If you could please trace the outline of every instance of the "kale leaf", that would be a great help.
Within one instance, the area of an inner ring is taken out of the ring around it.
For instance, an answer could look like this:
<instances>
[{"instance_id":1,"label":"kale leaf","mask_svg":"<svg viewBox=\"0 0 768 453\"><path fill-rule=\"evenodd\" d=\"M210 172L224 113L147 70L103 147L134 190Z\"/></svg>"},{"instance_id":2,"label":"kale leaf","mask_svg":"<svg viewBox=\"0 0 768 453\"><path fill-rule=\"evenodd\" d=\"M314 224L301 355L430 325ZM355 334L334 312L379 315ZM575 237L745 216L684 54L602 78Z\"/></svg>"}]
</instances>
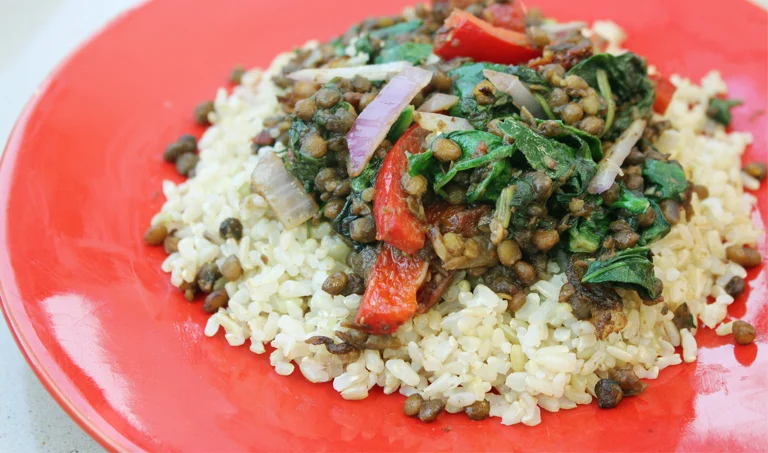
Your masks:
<instances>
[{"instance_id":1,"label":"kale leaf","mask_svg":"<svg viewBox=\"0 0 768 453\"><path fill-rule=\"evenodd\" d=\"M744 103L739 99L728 100L730 99L711 98L709 104L707 111L707 115L715 121L727 127L729 126L732 120L731 109Z\"/></svg>"},{"instance_id":2,"label":"kale leaf","mask_svg":"<svg viewBox=\"0 0 768 453\"><path fill-rule=\"evenodd\" d=\"M636 247L619 252L604 260L596 260L590 263L586 273L582 279L582 283L612 283L618 286L636 290L643 300L654 300L660 296L658 284L653 270L654 266L651 260L650 249L646 247Z\"/></svg>"},{"instance_id":3,"label":"kale leaf","mask_svg":"<svg viewBox=\"0 0 768 453\"><path fill-rule=\"evenodd\" d=\"M654 85L647 76L647 67L645 61L634 53L630 52L617 56L604 53L595 55L581 62L569 70L567 75L576 75L582 77L589 86L599 91L604 98L615 96L617 100L615 112L612 123L604 135L604 139L616 139L637 118L650 114L655 101L656 91ZM606 94L605 89L601 90L598 74L602 71L607 75L608 85Z\"/></svg>"},{"instance_id":4,"label":"kale leaf","mask_svg":"<svg viewBox=\"0 0 768 453\"><path fill-rule=\"evenodd\" d=\"M644 165L642 174L646 181L650 183L650 195L662 199L673 199L678 201L682 201L682 195L688 188L688 184L683 169L679 163L672 161L668 162L657 160L647 159Z\"/></svg>"}]
</instances>

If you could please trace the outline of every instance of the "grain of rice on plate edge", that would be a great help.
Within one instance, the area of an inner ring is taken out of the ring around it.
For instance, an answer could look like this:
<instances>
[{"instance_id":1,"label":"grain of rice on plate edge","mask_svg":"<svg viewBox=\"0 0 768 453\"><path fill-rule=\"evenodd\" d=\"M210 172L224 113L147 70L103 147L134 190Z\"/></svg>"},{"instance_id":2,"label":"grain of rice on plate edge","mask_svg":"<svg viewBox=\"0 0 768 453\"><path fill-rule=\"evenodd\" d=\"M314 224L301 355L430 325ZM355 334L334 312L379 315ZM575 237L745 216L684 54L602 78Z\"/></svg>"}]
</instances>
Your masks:
<instances>
[{"instance_id":1,"label":"grain of rice on plate edge","mask_svg":"<svg viewBox=\"0 0 768 453\"><path fill-rule=\"evenodd\" d=\"M306 339L317 336L334 338L344 322L351 321L361 301L361 295L331 295L320 289L330 274L350 271L344 260L350 250L325 221L310 228L284 229L262 197L250 191L250 178L260 157L275 150L268 146L255 155L250 140L262 130L264 119L278 114L281 91L271 80L292 57L290 52L278 56L267 71L251 70L242 75L242 83L230 91L219 89L209 118L213 124L199 141L199 158L194 177L183 183L163 182L163 191L167 201L151 223L175 232L178 243L161 268L171 274L171 284L182 288L194 281L202 264L214 262L220 269L228 257L237 257L242 275L223 284L229 303L212 314L204 330L207 337L222 332L231 346L247 345L253 353L264 354L271 345L270 361L279 375L299 373L313 383L330 382L345 400L362 400L374 386L381 386L385 394L420 395L425 400L441 400L449 413L460 412L477 401L490 402L490 416L501 418L501 424L538 425L542 409L553 412L591 403L602 372L628 364L640 379L656 379L663 368L697 360L696 329L678 329L673 322L674 308L686 302L697 325L704 325L725 336L731 333L732 323L725 322L728 306L735 300L723 288L734 277L746 277L746 269L725 259L727 245L756 245L765 234L750 221L756 199L743 188L755 182L742 176L741 157L752 139L749 133L729 132L707 119L708 100L727 91L717 72L711 72L697 85L681 77L671 78L677 90L664 116L675 126L662 134L656 147L681 163L690 182L710 188L707 199L692 198L693 217L684 215L668 236L652 245L655 276L663 282L664 304L644 305L635 292L622 292L627 325L599 341L592 323L575 319L570 304L557 302L566 276L555 261L548 264L553 276L530 287L522 308L510 314L507 301L482 284L473 289L460 272L437 306L403 324L395 334L400 346L381 351L368 349L350 356L332 355L324 346L307 344ZM614 24L600 21L593 29L617 52L623 35ZM229 218L241 219L242 239L214 240L222 222ZM314 48L318 43L310 42L304 48Z\"/></svg>"}]
</instances>

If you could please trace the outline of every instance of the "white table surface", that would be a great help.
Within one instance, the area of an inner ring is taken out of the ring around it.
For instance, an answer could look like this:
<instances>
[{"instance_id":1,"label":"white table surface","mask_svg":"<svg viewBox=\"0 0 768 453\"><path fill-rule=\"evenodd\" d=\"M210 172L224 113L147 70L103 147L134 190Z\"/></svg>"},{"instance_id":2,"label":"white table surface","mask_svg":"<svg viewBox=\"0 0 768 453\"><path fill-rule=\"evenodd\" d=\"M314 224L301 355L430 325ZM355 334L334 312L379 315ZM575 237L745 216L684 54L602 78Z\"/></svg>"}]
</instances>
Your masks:
<instances>
[{"instance_id":1,"label":"white table surface","mask_svg":"<svg viewBox=\"0 0 768 453\"><path fill-rule=\"evenodd\" d=\"M0 154L19 113L49 72L81 42L118 14L138 4L142 0L0 0L0 91L0 135ZM0 322L0 415L0 452L90 453L103 452L102 448L76 425L51 397L37 379L18 350L4 322ZM768 0L753 0L760 5L768 6Z\"/></svg>"}]
</instances>

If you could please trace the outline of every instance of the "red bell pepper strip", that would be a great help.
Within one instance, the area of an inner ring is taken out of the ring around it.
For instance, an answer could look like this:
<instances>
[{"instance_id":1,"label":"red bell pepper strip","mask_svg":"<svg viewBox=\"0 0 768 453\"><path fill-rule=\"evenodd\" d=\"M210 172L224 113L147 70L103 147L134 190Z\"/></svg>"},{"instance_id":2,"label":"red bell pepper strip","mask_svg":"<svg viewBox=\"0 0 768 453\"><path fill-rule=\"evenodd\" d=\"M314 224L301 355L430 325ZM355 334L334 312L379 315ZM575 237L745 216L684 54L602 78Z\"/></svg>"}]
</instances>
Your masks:
<instances>
[{"instance_id":1,"label":"red bell pepper strip","mask_svg":"<svg viewBox=\"0 0 768 453\"><path fill-rule=\"evenodd\" d=\"M392 149L387 153L377 177L373 203L377 234L376 238L389 244L408 254L414 254L424 247L426 237L422 223L409 210L407 204L407 195L401 185L401 178L408 168L408 161L406 153L416 154L421 152L421 143L430 132L417 126L413 126L401 136Z\"/></svg>"},{"instance_id":2,"label":"red bell pepper strip","mask_svg":"<svg viewBox=\"0 0 768 453\"><path fill-rule=\"evenodd\" d=\"M483 16L487 22L494 26L523 33L525 32L527 11L526 7L521 0L513 0L508 3L495 3L485 8L483 12Z\"/></svg>"},{"instance_id":3,"label":"red bell pepper strip","mask_svg":"<svg viewBox=\"0 0 768 453\"><path fill-rule=\"evenodd\" d=\"M377 335L394 333L398 327L415 315L418 306L417 293L425 279L429 263L416 255L407 255L398 251L388 244L384 244L374 266L364 295L356 315L355 322L362 326L363 330Z\"/></svg>"},{"instance_id":4,"label":"red bell pepper strip","mask_svg":"<svg viewBox=\"0 0 768 453\"><path fill-rule=\"evenodd\" d=\"M459 57L469 57L476 61L504 64L520 64L542 55L542 50L533 47L528 41L525 34L494 26L465 11L459 10L454 10L437 33L434 43L435 54L447 60Z\"/></svg>"},{"instance_id":5,"label":"red bell pepper strip","mask_svg":"<svg viewBox=\"0 0 768 453\"><path fill-rule=\"evenodd\" d=\"M669 81L669 79L658 73L655 74L650 76L650 79L656 84L656 98L653 106L653 110L658 113L663 115L672 99L677 88Z\"/></svg>"}]
</instances>

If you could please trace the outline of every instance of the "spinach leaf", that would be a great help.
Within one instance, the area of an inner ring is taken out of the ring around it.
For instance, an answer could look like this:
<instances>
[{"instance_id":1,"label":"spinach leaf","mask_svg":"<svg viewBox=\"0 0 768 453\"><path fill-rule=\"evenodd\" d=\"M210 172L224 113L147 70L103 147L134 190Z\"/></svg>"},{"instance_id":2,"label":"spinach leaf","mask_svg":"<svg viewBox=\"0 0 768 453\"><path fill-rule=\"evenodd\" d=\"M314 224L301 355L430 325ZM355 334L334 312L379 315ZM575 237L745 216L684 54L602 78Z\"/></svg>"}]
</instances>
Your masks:
<instances>
[{"instance_id":1,"label":"spinach leaf","mask_svg":"<svg viewBox=\"0 0 768 453\"><path fill-rule=\"evenodd\" d=\"M594 161L577 156L575 150L556 140L546 138L538 134L520 122L513 119L506 119L499 126L500 130L513 141L515 147L521 151L527 162L533 169L544 172L555 181L561 180L570 188L577 193L581 193L597 172L597 166Z\"/></svg>"},{"instance_id":2,"label":"spinach leaf","mask_svg":"<svg viewBox=\"0 0 768 453\"><path fill-rule=\"evenodd\" d=\"M577 222L569 229L569 251L575 253L595 253L600 247L604 238L608 235L610 220L604 211L600 210L594 212L587 218L579 218Z\"/></svg>"},{"instance_id":3,"label":"spinach leaf","mask_svg":"<svg viewBox=\"0 0 768 453\"><path fill-rule=\"evenodd\" d=\"M656 278L653 269L653 264L650 257L650 249L646 247L636 247L619 252L605 260L596 260L590 263L586 273L582 279L583 283L612 283L618 286L636 290L644 300L654 300L659 296Z\"/></svg>"},{"instance_id":4,"label":"spinach leaf","mask_svg":"<svg viewBox=\"0 0 768 453\"><path fill-rule=\"evenodd\" d=\"M319 159L308 156L299 151L301 137L309 131L310 127L303 121L298 119L294 119L291 124L289 131L290 145L290 150L282 156L287 170L301 181L306 191L309 192L314 192L314 181L315 177L320 170L330 164L331 160L330 153L322 158Z\"/></svg>"},{"instance_id":5,"label":"spinach leaf","mask_svg":"<svg viewBox=\"0 0 768 453\"><path fill-rule=\"evenodd\" d=\"M611 209L625 209L634 215L637 215L645 213L650 204L649 200L643 196L637 195L625 187L624 184L620 184L620 198L609 206Z\"/></svg>"},{"instance_id":6,"label":"spinach leaf","mask_svg":"<svg viewBox=\"0 0 768 453\"><path fill-rule=\"evenodd\" d=\"M401 61L409 61L415 65L419 65L428 59L433 52L433 46L430 44L424 44L408 42L408 43L388 45L384 48L374 60L377 64Z\"/></svg>"},{"instance_id":7,"label":"spinach leaf","mask_svg":"<svg viewBox=\"0 0 768 453\"><path fill-rule=\"evenodd\" d=\"M352 207L355 199L361 195L358 193L353 193L348 197L342 210L332 222L332 228L351 246L357 251L359 251L365 247L365 244L358 243L352 239L350 232L350 227L352 222L360 217L352 212Z\"/></svg>"},{"instance_id":8,"label":"spinach leaf","mask_svg":"<svg viewBox=\"0 0 768 453\"><path fill-rule=\"evenodd\" d=\"M361 173L357 176L351 179L350 185L354 192L360 192L375 185L376 179L382 163L382 159L374 157L369 162Z\"/></svg>"},{"instance_id":9,"label":"spinach leaf","mask_svg":"<svg viewBox=\"0 0 768 453\"><path fill-rule=\"evenodd\" d=\"M506 160L497 160L486 167L482 167L475 172L481 172L482 178L478 184L471 184L467 193L467 203L473 203L476 201L495 201L507 185L511 177L511 173L512 169L510 163Z\"/></svg>"},{"instance_id":10,"label":"spinach leaf","mask_svg":"<svg viewBox=\"0 0 768 453\"><path fill-rule=\"evenodd\" d=\"M360 53L365 53L372 57L377 52L368 34L364 34L359 36L354 45L356 50Z\"/></svg>"},{"instance_id":11,"label":"spinach leaf","mask_svg":"<svg viewBox=\"0 0 768 453\"><path fill-rule=\"evenodd\" d=\"M707 115L713 120L727 127L729 126L732 120L731 109L744 103L739 99L728 100L730 99L711 98L709 104Z\"/></svg>"},{"instance_id":12,"label":"spinach leaf","mask_svg":"<svg viewBox=\"0 0 768 453\"><path fill-rule=\"evenodd\" d=\"M391 127L386 137L390 142L394 144L410 126L413 122L414 116L414 110L412 106L408 106L400 115L393 125Z\"/></svg>"},{"instance_id":13,"label":"spinach leaf","mask_svg":"<svg viewBox=\"0 0 768 453\"><path fill-rule=\"evenodd\" d=\"M549 129L555 134L550 137L576 150L576 155L580 157L598 162L603 158L602 144L599 138L574 127L566 125L561 121L554 121L547 121ZM545 120L538 120L536 124L541 125ZM554 128L552 124L556 125Z\"/></svg>"},{"instance_id":14,"label":"spinach leaf","mask_svg":"<svg viewBox=\"0 0 768 453\"><path fill-rule=\"evenodd\" d=\"M645 61L633 53L629 52L618 56L605 53L595 55L581 62L569 70L567 75L577 75L583 78L588 85L600 91L604 99L615 95L617 99L613 120L605 134L605 139L613 139L619 136L636 118L645 116L650 113L655 99L655 87L647 76L647 67ZM607 75L609 92L604 89L599 90L600 86L598 74L602 71Z\"/></svg>"},{"instance_id":15,"label":"spinach leaf","mask_svg":"<svg viewBox=\"0 0 768 453\"><path fill-rule=\"evenodd\" d=\"M682 201L682 195L688 188L688 184L683 170L679 163L675 162L668 162L657 160L647 159L644 165L642 174L646 180L651 183L651 195L661 199L673 199L678 201Z\"/></svg>"},{"instance_id":16,"label":"spinach leaf","mask_svg":"<svg viewBox=\"0 0 768 453\"><path fill-rule=\"evenodd\" d=\"M487 63L470 63L452 70L448 73L454 80L454 92L461 99L450 111L450 115L466 118L477 130L484 130L489 122L493 119L510 115L520 111L512 103L511 97L498 91L494 103L489 105L480 105L476 102L473 92L474 87L484 79L483 70L487 69L516 75L525 83L531 86L535 85L539 91L549 91L549 86L544 79L540 77L536 71L526 66L509 66Z\"/></svg>"},{"instance_id":17,"label":"spinach leaf","mask_svg":"<svg viewBox=\"0 0 768 453\"><path fill-rule=\"evenodd\" d=\"M371 31L370 36L377 39L384 40L388 39L394 36L412 32L420 28L423 22L419 19L411 21L403 22L384 28Z\"/></svg>"},{"instance_id":18,"label":"spinach leaf","mask_svg":"<svg viewBox=\"0 0 768 453\"><path fill-rule=\"evenodd\" d=\"M446 196L443 189L459 172L473 170L481 167L488 166L487 172L478 184L469 187L468 198L469 203L479 200L494 201L511 178L511 167L504 160L514 154L516 147L503 145L501 138L491 133L480 131L458 131L447 134L445 137L457 143L461 149L462 155L446 171L434 156L431 149L416 155L409 155L409 175L414 176L422 174L432 181L435 192L442 196ZM485 154L475 152L482 148L486 150Z\"/></svg>"},{"instance_id":19,"label":"spinach leaf","mask_svg":"<svg viewBox=\"0 0 768 453\"><path fill-rule=\"evenodd\" d=\"M671 231L671 226L664 216L659 205L654 201L650 201L650 205L653 209L655 214L655 219L653 224L640 233L641 237L639 243L642 245L648 245L666 236Z\"/></svg>"},{"instance_id":20,"label":"spinach leaf","mask_svg":"<svg viewBox=\"0 0 768 453\"><path fill-rule=\"evenodd\" d=\"M346 55L345 54L345 50L346 46L345 46L341 37L340 37L333 40L329 43L333 49L334 51L334 55L338 57Z\"/></svg>"},{"instance_id":21,"label":"spinach leaf","mask_svg":"<svg viewBox=\"0 0 768 453\"><path fill-rule=\"evenodd\" d=\"M529 204L535 200L535 193L530 178L516 178L512 179L509 186L513 188L512 195L509 204L511 214L509 224L509 229L513 231L518 231L526 229L529 220L526 212Z\"/></svg>"}]
</instances>

